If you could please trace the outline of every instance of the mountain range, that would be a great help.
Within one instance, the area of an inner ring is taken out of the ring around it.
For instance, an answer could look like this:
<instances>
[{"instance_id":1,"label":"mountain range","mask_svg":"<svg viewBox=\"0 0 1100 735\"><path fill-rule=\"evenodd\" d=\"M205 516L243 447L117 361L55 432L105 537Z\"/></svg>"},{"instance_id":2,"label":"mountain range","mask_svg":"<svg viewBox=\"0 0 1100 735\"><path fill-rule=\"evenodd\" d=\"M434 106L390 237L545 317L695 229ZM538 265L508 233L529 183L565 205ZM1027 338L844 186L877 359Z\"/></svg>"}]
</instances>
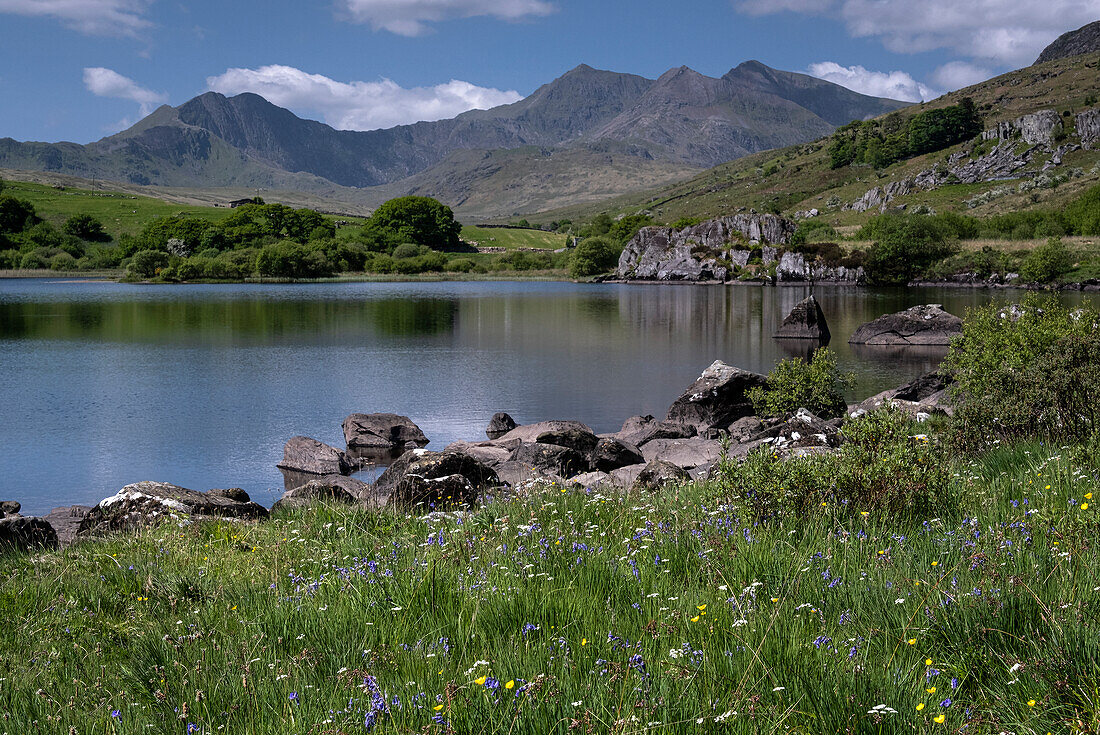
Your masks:
<instances>
[{"instance_id":1,"label":"mountain range","mask_svg":"<svg viewBox=\"0 0 1100 735\"><path fill-rule=\"evenodd\" d=\"M681 66L654 79L578 66L518 102L485 110L472 110L454 118L370 131L344 131L300 117L250 92L229 97L209 91L177 107L164 105L129 129L90 144L21 142L0 138L0 168L45 171L145 185L202 188L229 187L293 190L366 204L404 193L432 194L459 208L465 206L488 214L565 204L674 181L704 168L756 152L817 139L850 120L870 118L904 106L908 103L862 95L830 82L748 61L715 79Z\"/></svg>"}]
</instances>

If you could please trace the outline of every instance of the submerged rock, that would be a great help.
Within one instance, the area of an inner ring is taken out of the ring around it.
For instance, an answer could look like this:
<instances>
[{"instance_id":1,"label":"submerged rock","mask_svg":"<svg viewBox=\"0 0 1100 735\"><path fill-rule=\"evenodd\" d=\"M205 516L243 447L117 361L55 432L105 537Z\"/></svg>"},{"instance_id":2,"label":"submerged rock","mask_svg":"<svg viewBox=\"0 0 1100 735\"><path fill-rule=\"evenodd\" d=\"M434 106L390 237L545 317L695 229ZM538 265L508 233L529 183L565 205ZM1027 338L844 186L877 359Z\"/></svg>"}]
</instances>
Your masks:
<instances>
[{"instance_id":1,"label":"submerged rock","mask_svg":"<svg viewBox=\"0 0 1100 735\"><path fill-rule=\"evenodd\" d=\"M490 439L497 439L506 434L517 426L516 422L509 414L502 412L498 412L492 416L486 430L486 436Z\"/></svg>"},{"instance_id":2,"label":"submerged rock","mask_svg":"<svg viewBox=\"0 0 1100 735\"><path fill-rule=\"evenodd\" d=\"M859 327L849 340L849 344L862 344L878 346L930 345L944 346L949 345L952 339L962 333L962 319L947 312L938 304L915 306L897 313L884 315Z\"/></svg>"}]
</instances>

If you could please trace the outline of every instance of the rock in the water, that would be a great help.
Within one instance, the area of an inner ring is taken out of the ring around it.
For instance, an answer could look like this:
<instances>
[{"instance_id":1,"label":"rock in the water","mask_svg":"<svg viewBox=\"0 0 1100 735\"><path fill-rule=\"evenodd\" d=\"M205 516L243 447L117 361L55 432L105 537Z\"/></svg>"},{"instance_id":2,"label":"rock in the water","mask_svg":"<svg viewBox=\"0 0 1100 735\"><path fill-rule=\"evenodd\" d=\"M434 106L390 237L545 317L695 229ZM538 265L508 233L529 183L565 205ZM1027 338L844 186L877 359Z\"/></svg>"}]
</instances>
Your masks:
<instances>
[{"instance_id":1,"label":"rock in the water","mask_svg":"<svg viewBox=\"0 0 1100 735\"><path fill-rule=\"evenodd\" d=\"M622 467L640 463L645 461L643 455L638 447L611 437L605 437L599 439L589 455L589 464L595 470L607 473Z\"/></svg>"},{"instance_id":2,"label":"rock in the water","mask_svg":"<svg viewBox=\"0 0 1100 735\"><path fill-rule=\"evenodd\" d=\"M631 486L631 490L655 491L668 483L687 483L691 478L687 471L673 464L659 460L653 460L646 465L637 476Z\"/></svg>"},{"instance_id":3,"label":"rock in the water","mask_svg":"<svg viewBox=\"0 0 1100 735\"><path fill-rule=\"evenodd\" d=\"M709 463L717 461L721 456L721 446L720 442L699 437L695 437L688 439L661 439L648 442L641 450L646 462L662 461L684 469L691 469Z\"/></svg>"},{"instance_id":4,"label":"rock in the water","mask_svg":"<svg viewBox=\"0 0 1100 735\"><path fill-rule=\"evenodd\" d=\"M831 337L826 320L820 305L812 294L797 304L787 316L774 336L778 339L799 339L816 340L823 343L828 343Z\"/></svg>"},{"instance_id":5,"label":"rock in the water","mask_svg":"<svg viewBox=\"0 0 1100 735\"><path fill-rule=\"evenodd\" d=\"M629 417L624 423L620 431L610 436L623 442L640 448L646 443L654 439L670 439L689 438L698 434L695 426L656 420L652 415Z\"/></svg>"},{"instance_id":6,"label":"rock in the water","mask_svg":"<svg viewBox=\"0 0 1100 735\"><path fill-rule=\"evenodd\" d=\"M574 449L554 444L538 443L524 443L514 450L510 458L511 462L519 462L543 473L555 475L562 478L570 477L590 470L586 456Z\"/></svg>"},{"instance_id":7,"label":"rock in the water","mask_svg":"<svg viewBox=\"0 0 1100 735\"><path fill-rule=\"evenodd\" d=\"M897 313L884 315L858 328L849 341L850 344L863 344L880 346L923 345L948 346L952 339L962 333L962 319L943 310L940 304L918 305Z\"/></svg>"},{"instance_id":8,"label":"rock in the water","mask_svg":"<svg viewBox=\"0 0 1100 735\"><path fill-rule=\"evenodd\" d=\"M493 415L486 429L486 434L489 439L497 439L506 434L517 426L513 418L508 414L504 412L499 412Z\"/></svg>"},{"instance_id":9,"label":"rock in the water","mask_svg":"<svg viewBox=\"0 0 1100 735\"><path fill-rule=\"evenodd\" d=\"M723 429L739 418L753 414L753 408L748 396L749 389L766 385L765 376L728 365L720 361L714 361L669 409L666 421L691 425L701 434L713 429Z\"/></svg>"},{"instance_id":10,"label":"rock in the water","mask_svg":"<svg viewBox=\"0 0 1100 735\"><path fill-rule=\"evenodd\" d=\"M119 493L103 500L89 512L82 522L78 532L80 536L95 535L118 531L133 530L171 519L188 519L229 518L250 519L265 518L268 514L267 509L251 501L245 503L180 487L170 483L144 481L125 486Z\"/></svg>"},{"instance_id":11,"label":"rock in the water","mask_svg":"<svg viewBox=\"0 0 1100 735\"><path fill-rule=\"evenodd\" d=\"M390 503L401 508L427 507L433 510L472 506L477 501L478 491L465 476L458 474L429 478L413 474L406 474L394 487L390 497Z\"/></svg>"},{"instance_id":12,"label":"rock in the water","mask_svg":"<svg viewBox=\"0 0 1100 735\"><path fill-rule=\"evenodd\" d=\"M382 497L390 496L397 503L407 498L417 496L417 487L424 488L423 483L406 484L400 495L394 495L402 481L409 476L416 476L428 480L437 480L455 475L460 475L468 480L471 488L478 491L499 484L498 474L491 468L471 455L458 452L433 452L421 449L417 449L405 453L399 458L379 477L374 486L374 493Z\"/></svg>"},{"instance_id":13,"label":"rock in the water","mask_svg":"<svg viewBox=\"0 0 1100 735\"><path fill-rule=\"evenodd\" d=\"M323 477L312 479L304 485L288 490L273 506L272 510L308 507L317 502L333 502L351 505L369 500L372 493L371 486L357 479L337 474L331 474Z\"/></svg>"},{"instance_id":14,"label":"rock in the water","mask_svg":"<svg viewBox=\"0 0 1100 735\"><path fill-rule=\"evenodd\" d=\"M91 506L75 505L73 506L55 508L41 518L52 526L57 535L59 544L64 547L72 544L76 539L79 528L84 519L92 509Z\"/></svg>"},{"instance_id":15,"label":"rock in the water","mask_svg":"<svg viewBox=\"0 0 1100 735\"><path fill-rule=\"evenodd\" d=\"M385 450L401 452L424 446L430 442L420 428L407 417L389 413L362 414L356 413L348 416L343 423L343 431L349 451L356 450Z\"/></svg>"},{"instance_id":16,"label":"rock in the water","mask_svg":"<svg viewBox=\"0 0 1100 735\"><path fill-rule=\"evenodd\" d=\"M284 446L284 458L277 466L283 469L318 475L337 474L346 474L354 469L353 463L348 460L343 451L314 439L303 436L295 436L288 440Z\"/></svg>"},{"instance_id":17,"label":"rock in the water","mask_svg":"<svg viewBox=\"0 0 1100 735\"><path fill-rule=\"evenodd\" d=\"M17 516L0 519L0 553L13 550L18 551L25 551L40 548L54 548L58 546L58 535L48 522L40 518L29 518Z\"/></svg>"}]
</instances>

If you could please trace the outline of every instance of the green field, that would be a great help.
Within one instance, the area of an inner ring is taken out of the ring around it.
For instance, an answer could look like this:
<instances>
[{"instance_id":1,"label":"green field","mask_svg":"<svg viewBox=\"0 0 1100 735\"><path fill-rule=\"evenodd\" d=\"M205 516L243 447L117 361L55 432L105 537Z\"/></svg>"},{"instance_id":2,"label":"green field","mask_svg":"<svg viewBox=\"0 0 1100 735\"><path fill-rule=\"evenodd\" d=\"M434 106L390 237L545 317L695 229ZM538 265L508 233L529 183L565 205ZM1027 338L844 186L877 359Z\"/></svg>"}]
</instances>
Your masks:
<instances>
[{"instance_id":1,"label":"green field","mask_svg":"<svg viewBox=\"0 0 1100 735\"><path fill-rule=\"evenodd\" d=\"M213 221L219 221L233 211L227 207L213 207L185 205L148 197L143 197L103 190L92 190L67 187L57 188L42 184L5 180L3 193L31 202L39 216L60 228L69 217L78 214L89 214L103 222L105 229L116 238L121 234L136 235L153 218L169 216L189 216L200 217Z\"/></svg>"},{"instance_id":2,"label":"green field","mask_svg":"<svg viewBox=\"0 0 1100 735\"><path fill-rule=\"evenodd\" d=\"M468 225L464 225L461 232L461 238L466 241L475 243L480 247L502 247L507 249L528 248L555 250L566 246L568 238L562 234L531 229L485 228Z\"/></svg>"}]
</instances>

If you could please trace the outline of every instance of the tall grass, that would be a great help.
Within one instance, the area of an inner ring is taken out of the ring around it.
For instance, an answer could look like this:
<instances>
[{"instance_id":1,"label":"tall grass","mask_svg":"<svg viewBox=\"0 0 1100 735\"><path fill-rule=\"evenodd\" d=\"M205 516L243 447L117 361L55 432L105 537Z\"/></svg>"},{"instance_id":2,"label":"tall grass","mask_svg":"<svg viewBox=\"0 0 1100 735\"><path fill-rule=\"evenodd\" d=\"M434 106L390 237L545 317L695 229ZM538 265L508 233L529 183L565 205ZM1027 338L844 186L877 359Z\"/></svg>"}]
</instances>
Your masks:
<instances>
[{"instance_id":1,"label":"tall grass","mask_svg":"<svg viewBox=\"0 0 1100 735\"><path fill-rule=\"evenodd\" d=\"M830 508L767 525L752 525L724 506L722 484L667 488L657 495L606 496L591 490L549 486L466 513L402 518L323 506L251 526L220 523L172 525L50 553L5 557L0 564L0 732L158 733L565 732L754 733L1095 732L1100 725L1100 581L1093 549L1097 527L1087 494L1097 491L1097 470L1087 456L1030 444L953 466L964 512L901 524L876 513L835 515Z\"/></svg>"}]
</instances>

